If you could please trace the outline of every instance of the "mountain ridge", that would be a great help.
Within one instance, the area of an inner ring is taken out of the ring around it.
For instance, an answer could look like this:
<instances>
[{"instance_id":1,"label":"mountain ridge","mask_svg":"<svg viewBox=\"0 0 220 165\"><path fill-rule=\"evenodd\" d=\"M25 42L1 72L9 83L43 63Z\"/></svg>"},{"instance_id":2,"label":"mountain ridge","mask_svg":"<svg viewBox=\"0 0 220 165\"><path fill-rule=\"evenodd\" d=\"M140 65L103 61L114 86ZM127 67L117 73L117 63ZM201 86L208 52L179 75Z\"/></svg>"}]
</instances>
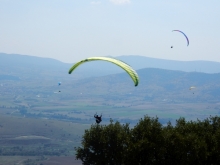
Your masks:
<instances>
[{"instance_id":1,"label":"mountain ridge","mask_svg":"<svg viewBox=\"0 0 220 165\"><path fill-rule=\"evenodd\" d=\"M121 56L113 57L123 61L131 66L136 70L147 68L157 68L161 69L174 70L188 72L193 72L197 71L205 73L220 73L220 62L204 61L180 61L161 59L154 58L135 55L131 55L129 56ZM75 63L69 64L71 63L64 63L56 59L39 57L25 55L13 54L0 53L0 73L4 74L7 73L11 73L16 72L17 69L26 68L26 72L29 68L29 72L33 71L36 75L37 72L42 73L46 70L50 72L58 72L62 71L62 75L68 74L68 69ZM125 72L120 68L108 62L98 61L94 61L91 63L87 63L82 65L74 71L74 76L78 79L90 77L94 77L107 75L112 74L121 73Z\"/></svg>"}]
</instances>

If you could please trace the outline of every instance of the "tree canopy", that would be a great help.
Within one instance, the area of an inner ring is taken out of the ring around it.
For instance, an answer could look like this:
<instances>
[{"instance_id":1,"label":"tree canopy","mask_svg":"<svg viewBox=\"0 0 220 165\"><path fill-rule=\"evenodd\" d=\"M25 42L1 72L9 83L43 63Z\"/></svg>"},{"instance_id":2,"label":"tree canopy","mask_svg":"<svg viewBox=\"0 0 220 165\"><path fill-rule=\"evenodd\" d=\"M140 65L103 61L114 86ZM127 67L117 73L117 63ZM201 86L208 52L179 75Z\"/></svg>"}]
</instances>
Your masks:
<instances>
[{"instance_id":1,"label":"tree canopy","mask_svg":"<svg viewBox=\"0 0 220 165\"><path fill-rule=\"evenodd\" d=\"M100 125L98 124L92 125L90 129L86 130L82 138L82 142L80 147L75 148L76 152L76 158L82 160L84 165L122 165L135 164L139 165L154 164L181 164L218 164L220 161L220 117L210 117L204 120L190 121L186 121L185 118L179 118L174 126L170 122L165 126L159 123L158 118L152 118L145 115L134 127L130 128L128 124L121 124L117 121L110 120L110 125Z\"/></svg>"}]
</instances>

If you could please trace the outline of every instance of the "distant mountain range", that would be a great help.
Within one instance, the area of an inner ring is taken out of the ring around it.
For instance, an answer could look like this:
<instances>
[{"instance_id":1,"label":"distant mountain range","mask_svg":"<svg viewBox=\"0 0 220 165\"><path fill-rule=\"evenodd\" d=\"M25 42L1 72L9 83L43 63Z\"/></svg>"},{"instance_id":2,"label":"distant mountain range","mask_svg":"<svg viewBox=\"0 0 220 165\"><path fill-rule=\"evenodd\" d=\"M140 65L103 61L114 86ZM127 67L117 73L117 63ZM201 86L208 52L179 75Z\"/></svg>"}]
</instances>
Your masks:
<instances>
[{"instance_id":1,"label":"distant mountain range","mask_svg":"<svg viewBox=\"0 0 220 165\"><path fill-rule=\"evenodd\" d=\"M220 73L220 64L219 62L205 61L181 61L169 60L153 58L140 56L136 56L132 55L134 56L118 56L117 58L124 61L129 64L136 69L151 68L155 68L171 70L175 70L187 72L194 72L213 73Z\"/></svg>"},{"instance_id":2,"label":"distant mountain range","mask_svg":"<svg viewBox=\"0 0 220 165\"><path fill-rule=\"evenodd\" d=\"M206 102L217 102L220 98L220 73L210 73L175 71L174 69L184 70L185 65L185 71L190 71L190 67L193 71L193 63L197 66L203 66L203 70L209 71L211 72L211 66L215 66L216 72L218 67L220 71L220 63L203 61L185 62L165 60L156 59L138 56L123 56L117 57L134 67L137 70L140 80L138 87L134 87L133 83L129 76L119 67L107 62L93 62L85 64L79 67L76 72L69 75L68 71L72 64L63 63L57 60L46 58L19 55L4 54L0 54L0 84L4 85L5 81L14 81L15 88L19 88L19 91L23 93L27 92L36 94L41 93L47 95L51 94L52 90L57 90L57 82L62 82L61 89L67 94L63 99L77 98L80 93L87 93L86 97L99 98L116 101L123 98L127 100L151 101L182 102L189 102L193 101ZM158 68L147 68L147 64L152 67L158 65ZM190 86L196 86L195 90L189 90ZM4 88L4 92L7 92L8 88ZM165 67L170 68L170 70L164 69Z\"/></svg>"},{"instance_id":3,"label":"distant mountain range","mask_svg":"<svg viewBox=\"0 0 220 165\"><path fill-rule=\"evenodd\" d=\"M74 64L64 63L55 59L36 57L24 55L0 53L0 74L8 74L13 76L17 76L21 77L26 78L32 74L31 78L41 78L52 75L54 79L69 79L68 70ZM179 61L159 59L147 57L139 56L132 56L119 56L114 58L120 59L125 62L131 66L136 70L147 68L154 68L171 70L175 70L187 72L192 72L215 73L220 73L220 62L202 61ZM82 65L78 68L76 70L71 76L72 79L78 79L92 77L102 76L112 74L121 73L125 72L122 69L108 62L98 61L93 62Z\"/></svg>"}]
</instances>

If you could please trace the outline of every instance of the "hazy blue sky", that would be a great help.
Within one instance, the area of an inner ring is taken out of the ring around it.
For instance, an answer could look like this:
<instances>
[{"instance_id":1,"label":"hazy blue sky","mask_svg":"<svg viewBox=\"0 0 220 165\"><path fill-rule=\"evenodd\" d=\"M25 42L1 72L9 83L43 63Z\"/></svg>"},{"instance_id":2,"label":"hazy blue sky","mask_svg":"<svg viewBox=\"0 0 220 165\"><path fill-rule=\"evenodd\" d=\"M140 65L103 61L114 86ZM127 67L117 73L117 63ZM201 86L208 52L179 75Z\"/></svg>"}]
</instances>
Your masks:
<instances>
[{"instance_id":1,"label":"hazy blue sky","mask_svg":"<svg viewBox=\"0 0 220 165\"><path fill-rule=\"evenodd\" d=\"M62 61L71 63L84 58L92 56L105 56L109 55L113 56L126 55L139 55L157 58L180 60L203 60L216 61L220 62L220 0L96 0L0 0L0 52L9 53L23 54L44 57L54 58ZM172 32L173 29L178 29L184 31L189 38L190 42L189 48L186 45L186 41L183 35L176 32ZM173 45L173 50L169 47Z\"/></svg>"}]
</instances>

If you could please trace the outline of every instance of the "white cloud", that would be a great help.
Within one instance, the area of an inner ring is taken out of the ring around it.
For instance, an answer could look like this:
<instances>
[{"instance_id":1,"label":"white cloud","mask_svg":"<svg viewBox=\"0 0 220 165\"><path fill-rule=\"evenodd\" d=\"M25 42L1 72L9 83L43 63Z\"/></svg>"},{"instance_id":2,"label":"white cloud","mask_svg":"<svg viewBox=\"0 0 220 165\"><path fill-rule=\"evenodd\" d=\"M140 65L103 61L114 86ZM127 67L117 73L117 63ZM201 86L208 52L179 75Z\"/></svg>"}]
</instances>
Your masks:
<instances>
[{"instance_id":1,"label":"white cloud","mask_svg":"<svg viewBox=\"0 0 220 165\"><path fill-rule=\"evenodd\" d=\"M92 5L97 5L101 4L101 1L93 1L89 3Z\"/></svg>"},{"instance_id":2,"label":"white cloud","mask_svg":"<svg viewBox=\"0 0 220 165\"><path fill-rule=\"evenodd\" d=\"M110 0L111 3L112 1L112 3L117 5L128 4L132 2L129 0Z\"/></svg>"}]
</instances>

